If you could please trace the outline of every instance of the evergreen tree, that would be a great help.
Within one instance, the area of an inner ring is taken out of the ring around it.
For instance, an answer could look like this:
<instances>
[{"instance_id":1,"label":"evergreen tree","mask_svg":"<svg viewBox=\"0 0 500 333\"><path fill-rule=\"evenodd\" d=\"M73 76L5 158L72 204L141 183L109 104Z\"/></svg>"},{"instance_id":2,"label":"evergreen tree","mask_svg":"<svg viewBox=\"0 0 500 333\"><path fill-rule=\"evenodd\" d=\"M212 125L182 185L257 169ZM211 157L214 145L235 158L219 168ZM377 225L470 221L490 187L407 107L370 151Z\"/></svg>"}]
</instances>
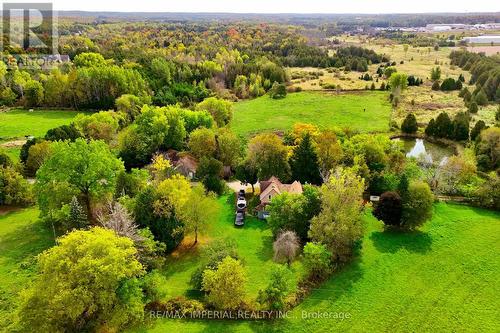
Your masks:
<instances>
[{"instance_id":1,"label":"evergreen tree","mask_svg":"<svg viewBox=\"0 0 500 333\"><path fill-rule=\"evenodd\" d=\"M452 122L447 113L443 112L437 117L437 118L435 122L435 131L434 136L442 138L453 138L453 126Z\"/></svg>"},{"instance_id":2,"label":"evergreen tree","mask_svg":"<svg viewBox=\"0 0 500 333\"><path fill-rule=\"evenodd\" d=\"M297 180L302 183L321 184L321 177L319 171L318 158L313 146L310 134L306 133L303 137L299 145L295 148L292 156L290 162L292 173L293 180Z\"/></svg>"},{"instance_id":3,"label":"evergreen tree","mask_svg":"<svg viewBox=\"0 0 500 333\"><path fill-rule=\"evenodd\" d=\"M453 135L452 139L459 140L457 141L468 140L469 138L469 118L465 113L461 113L456 115L453 121Z\"/></svg>"},{"instance_id":4,"label":"evergreen tree","mask_svg":"<svg viewBox=\"0 0 500 333\"><path fill-rule=\"evenodd\" d=\"M477 93L474 98L474 101L479 105L485 105L488 103L488 99L486 95L486 94L483 89L480 89Z\"/></svg>"},{"instance_id":5,"label":"evergreen tree","mask_svg":"<svg viewBox=\"0 0 500 333\"><path fill-rule=\"evenodd\" d=\"M436 128L435 121L434 119L431 119L427 126L425 130L425 134L428 136L435 136L436 132Z\"/></svg>"},{"instance_id":6,"label":"evergreen tree","mask_svg":"<svg viewBox=\"0 0 500 333\"><path fill-rule=\"evenodd\" d=\"M405 174L403 174L400 179L398 186L397 191L402 198L405 196L408 190L409 185L409 181L407 175Z\"/></svg>"},{"instance_id":7,"label":"evergreen tree","mask_svg":"<svg viewBox=\"0 0 500 333\"><path fill-rule=\"evenodd\" d=\"M480 120L475 124L475 125L471 132L470 137L471 135L471 140L476 140L480 133L483 129L487 128L484 121Z\"/></svg>"},{"instance_id":8,"label":"evergreen tree","mask_svg":"<svg viewBox=\"0 0 500 333\"><path fill-rule=\"evenodd\" d=\"M413 113L411 113L407 115L402 124L401 127L402 132L410 134L416 133L418 129L417 120Z\"/></svg>"},{"instance_id":9,"label":"evergreen tree","mask_svg":"<svg viewBox=\"0 0 500 333\"><path fill-rule=\"evenodd\" d=\"M89 222L87 216L87 215L75 196L73 196L69 206L70 210L66 228L67 230L76 229L82 229L88 226Z\"/></svg>"},{"instance_id":10,"label":"evergreen tree","mask_svg":"<svg viewBox=\"0 0 500 333\"><path fill-rule=\"evenodd\" d=\"M473 102L470 103L468 109L469 112L474 114L478 112L478 107L477 103L473 101Z\"/></svg>"}]
</instances>

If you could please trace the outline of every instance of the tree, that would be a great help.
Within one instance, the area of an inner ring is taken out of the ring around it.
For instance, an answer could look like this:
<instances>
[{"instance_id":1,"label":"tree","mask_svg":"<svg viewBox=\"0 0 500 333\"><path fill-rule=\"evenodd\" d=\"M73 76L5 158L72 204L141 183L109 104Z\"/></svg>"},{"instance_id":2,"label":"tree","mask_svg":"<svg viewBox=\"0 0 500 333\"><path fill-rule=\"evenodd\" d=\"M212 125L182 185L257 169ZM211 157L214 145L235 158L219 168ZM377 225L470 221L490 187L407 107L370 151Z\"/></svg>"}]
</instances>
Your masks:
<instances>
[{"instance_id":1,"label":"tree","mask_svg":"<svg viewBox=\"0 0 500 333\"><path fill-rule=\"evenodd\" d=\"M339 163L341 161L343 154L341 145L338 142L336 134L330 130L325 130L320 133L316 139L316 143L318 152L318 158L319 170L323 181L326 181L329 177L331 173Z\"/></svg>"},{"instance_id":2,"label":"tree","mask_svg":"<svg viewBox=\"0 0 500 333\"><path fill-rule=\"evenodd\" d=\"M71 231L73 229L82 229L88 227L89 225L88 217L83 208L80 204L75 196L73 196L71 201L69 205L69 215L67 219L64 224L65 230Z\"/></svg>"},{"instance_id":3,"label":"tree","mask_svg":"<svg viewBox=\"0 0 500 333\"><path fill-rule=\"evenodd\" d=\"M275 196L267 208L270 213L268 223L275 237L282 231L294 231L302 240L306 240L311 218L319 211L320 207L318 190L314 187L305 185L303 194L292 194L285 192Z\"/></svg>"},{"instance_id":4,"label":"tree","mask_svg":"<svg viewBox=\"0 0 500 333\"><path fill-rule=\"evenodd\" d=\"M0 165L0 206L5 205L15 205L24 206L30 204L33 200L32 195L31 188L28 182L13 167L8 165L4 166Z\"/></svg>"},{"instance_id":5,"label":"tree","mask_svg":"<svg viewBox=\"0 0 500 333\"><path fill-rule=\"evenodd\" d=\"M326 278L330 273L332 269L331 253L326 246L320 243L308 242L304 247L303 251L304 255L304 260L303 262L307 273L310 279L314 281L320 281Z\"/></svg>"},{"instance_id":6,"label":"tree","mask_svg":"<svg viewBox=\"0 0 500 333\"><path fill-rule=\"evenodd\" d=\"M243 184L250 184L252 188L252 193L255 193L254 185L258 180L258 176L257 171L253 166L248 160L244 160L241 164L237 166L236 171L235 177Z\"/></svg>"},{"instance_id":7,"label":"tree","mask_svg":"<svg viewBox=\"0 0 500 333\"><path fill-rule=\"evenodd\" d=\"M428 184L421 182L412 182L409 186L407 193L403 198L402 226L408 229L414 229L424 224L428 220L432 218L432 213L434 197Z\"/></svg>"},{"instance_id":8,"label":"tree","mask_svg":"<svg viewBox=\"0 0 500 333\"><path fill-rule=\"evenodd\" d=\"M144 273L142 265L136 259L137 250L133 246L132 241L127 238L116 236L113 231L97 228L86 231L74 231L60 238L57 245L42 253L38 258L39 272L35 283L21 294L21 302L18 314L20 319L19 323L26 331L30 331L35 327L41 332L85 331L107 329L119 330L130 324L142 320L144 312L142 298L142 292L137 280Z\"/></svg>"},{"instance_id":9,"label":"tree","mask_svg":"<svg viewBox=\"0 0 500 333\"><path fill-rule=\"evenodd\" d=\"M207 298L209 303L219 310L235 310L240 306L244 299L245 295L245 288L246 278L244 269L239 260L236 260L228 256L219 263L216 270L212 270L208 269L203 272L203 290L207 292L208 294Z\"/></svg>"},{"instance_id":10,"label":"tree","mask_svg":"<svg viewBox=\"0 0 500 333\"><path fill-rule=\"evenodd\" d=\"M201 111L208 111L212 116L215 121L219 127L223 127L228 124L231 120L233 111L232 110L232 102L228 101L214 97L209 97L211 98L207 98L196 106L196 110Z\"/></svg>"},{"instance_id":11,"label":"tree","mask_svg":"<svg viewBox=\"0 0 500 333\"><path fill-rule=\"evenodd\" d=\"M417 120L414 114L412 113L411 113L407 115L402 124L401 127L402 132L409 134L412 134L417 132L418 131L418 127Z\"/></svg>"},{"instance_id":12,"label":"tree","mask_svg":"<svg viewBox=\"0 0 500 333\"><path fill-rule=\"evenodd\" d=\"M436 119L435 124L434 136L444 138L453 138L453 126L452 122L447 113L443 112L441 113L440 113Z\"/></svg>"},{"instance_id":13,"label":"tree","mask_svg":"<svg viewBox=\"0 0 500 333\"><path fill-rule=\"evenodd\" d=\"M228 128L222 128L217 130L216 137L217 147L216 154L216 158L222 162L224 166L235 167L243 156L243 145L240 138Z\"/></svg>"},{"instance_id":14,"label":"tree","mask_svg":"<svg viewBox=\"0 0 500 333\"><path fill-rule=\"evenodd\" d=\"M290 283L288 282L290 279L290 272L285 265L277 265L272 268L270 275L269 283L265 289L259 291L258 299L259 303L267 305L269 310L277 311L282 310L286 307L286 297L290 290Z\"/></svg>"},{"instance_id":15,"label":"tree","mask_svg":"<svg viewBox=\"0 0 500 333\"><path fill-rule=\"evenodd\" d=\"M435 120L433 119L431 119L427 126L425 130L425 134L428 136L436 136L436 127Z\"/></svg>"},{"instance_id":16,"label":"tree","mask_svg":"<svg viewBox=\"0 0 500 333\"><path fill-rule=\"evenodd\" d=\"M207 191L211 191L217 194L221 194L224 190L224 183L221 178L223 170L223 164L219 161L214 158L203 157L200 161L197 169L196 176L201 180Z\"/></svg>"},{"instance_id":17,"label":"tree","mask_svg":"<svg viewBox=\"0 0 500 333\"><path fill-rule=\"evenodd\" d=\"M51 192L53 187L59 185L67 187L69 191L82 199L89 216L92 216L91 202L113 195L116 185L116 181L119 173L124 170L123 163L111 153L108 146L103 141L93 141L87 142L82 139L78 139L74 142L55 142L52 147L53 152L37 172L37 182L35 186L39 205L43 216L50 215L53 208L70 202L54 202L58 200Z\"/></svg>"},{"instance_id":18,"label":"tree","mask_svg":"<svg viewBox=\"0 0 500 333\"><path fill-rule=\"evenodd\" d=\"M500 168L500 128L496 127L483 130L479 136L479 139L476 145L476 149L475 150L479 169L483 171L495 170Z\"/></svg>"},{"instance_id":19,"label":"tree","mask_svg":"<svg viewBox=\"0 0 500 333\"><path fill-rule=\"evenodd\" d=\"M195 157L199 159L203 157L214 157L217 147L216 139L215 134L213 130L202 127L195 130L191 133L189 139L188 146L191 152Z\"/></svg>"},{"instance_id":20,"label":"tree","mask_svg":"<svg viewBox=\"0 0 500 333\"><path fill-rule=\"evenodd\" d=\"M487 127L484 121L480 120L476 122L476 123L470 134L470 137L472 141L475 141L479 136L482 130L486 129Z\"/></svg>"},{"instance_id":21,"label":"tree","mask_svg":"<svg viewBox=\"0 0 500 333\"><path fill-rule=\"evenodd\" d=\"M270 90L269 91L269 96L274 99L282 99L286 97L287 93L286 87L285 84L276 82L274 82Z\"/></svg>"},{"instance_id":22,"label":"tree","mask_svg":"<svg viewBox=\"0 0 500 333\"><path fill-rule=\"evenodd\" d=\"M389 82L391 89L391 90L394 95L395 96L399 96L407 87L408 82L408 78L406 74L402 73L394 73L390 75Z\"/></svg>"},{"instance_id":23,"label":"tree","mask_svg":"<svg viewBox=\"0 0 500 333\"><path fill-rule=\"evenodd\" d=\"M26 84L24 91L25 93L26 103L28 107L40 106L43 102L44 98L44 90L43 86L40 82L33 80L29 80Z\"/></svg>"},{"instance_id":24,"label":"tree","mask_svg":"<svg viewBox=\"0 0 500 333\"><path fill-rule=\"evenodd\" d=\"M141 107L145 104L143 100L137 96L129 94L124 94L115 100L115 106L118 112L121 112L127 115L128 122L133 122L140 113Z\"/></svg>"},{"instance_id":25,"label":"tree","mask_svg":"<svg viewBox=\"0 0 500 333\"><path fill-rule=\"evenodd\" d=\"M107 65L106 61L102 55L98 53L90 52L86 52L78 54L74 57L73 62L75 66L80 67L100 67L105 66Z\"/></svg>"},{"instance_id":26,"label":"tree","mask_svg":"<svg viewBox=\"0 0 500 333\"><path fill-rule=\"evenodd\" d=\"M258 172L258 177L261 179L267 179L274 175L282 181L287 181L290 176L290 167L288 163L288 151L283 142L277 135L269 133L260 134L251 139L248 150L248 159L252 165Z\"/></svg>"},{"instance_id":27,"label":"tree","mask_svg":"<svg viewBox=\"0 0 500 333\"><path fill-rule=\"evenodd\" d=\"M217 204L213 197L205 194L205 189L199 185L192 188L192 189L180 212L180 217L184 225L184 233L188 233L193 232L195 236L194 243L193 245L196 245L198 241L198 234L212 222L216 214L217 210L216 211Z\"/></svg>"},{"instance_id":28,"label":"tree","mask_svg":"<svg viewBox=\"0 0 500 333\"><path fill-rule=\"evenodd\" d=\"M70 124L72 125L62 125L58 127L48 130L44 138L49 141L64 141L68 140L70 141L74 141L77 139L82 137L82 135L74 125L75 124Z\"/></svg>"},{"instance_id":29,"label":"tree","mask_svg":"<svg viewBox=\"0 0 500 333\"><path fill-rule=\"evenodd\" d=\"M467 114L463 113L460 113L456 114L452 123L453 128L453 132L451 137L455 140L460 141L468 140L469 138L469 129L470 125L469 122L469 117Z\"/></svg>"},{"instance_id":30,"label":"tree","mask_svg":"<svg viewBox=\"0 0 500 333\"><path fill-rule=\"evenodd\" d=\"M478 105L483 106L487 104L488 103L488 99L486 94L483 89L481 89L475 94L474 99L474 100L477 104Z\"/></svg>"},{"instance_id":31,"label":"tree","mask_svg":"<svg viewBox=\"0 0 500 333\"><path fill-rule=\"evenodd\" d=\"M46 159L50 157L52 150L51 141L42 141L31 146L30 147L28 153L28 157L25 164L25 174L29 176L34 176L39 168L42 166Z\"/></svg>"},{"instance_id":32,"label":"tree","mask_svg":"<svg viewBox=\"0 0 500 333\"><path fill-rule=\"evenodd\" d=\"M438 91L440 90L440 86L439 81L434 81L431 87L432 90L434 91Z\"/></svg>"},{"instance_id":33,"label":"tree","mask_svg":"<svg viewBox=\"0 0 500 333\"><path fill-rule=\"evenodd\" d=\"M292 156L290 160L290 165L292 173L292 179L300 181L302 183L308 183L317 185L321 184L321 177L319 171L318 158L309 133L306 133L302 138L298 146L294 148Z\"/></svg>"},{"instance_id":34,"label":"tree","mask_svg":"<svg viewBox=\"0 0 500 333\"><path fill-rule=\"evenodd\" d=\"M101 226L107 229L113 230L117 235L122 237L126 237L130 239L136 243L142 241L142 237L140 236L138 231L138 227L135 223L133 218L126 208L118 202L110 202L107 207L107 211L101 212L98 214L97 219Z\"/></svg>"},{"instance_id":35,"label":"tree","mask_svg":"<svg viewBox=\"0 0 500 333\"><path fill-rule=\"evenodd\" d=\"M439 81L441 77L441 68L438 66L431 69L431 71L430 76L432 81Z\"/></svg>"},{"instance_id":36,"label":"tree","mask_svg":"<svg viewBox=\"0 0 500 333\"><path fill-rule=\"evenodd\" d=\"M360 240L363 234L363 223L361 219L362 203L362 194L365 188L363 179L355 174L354 170L339 168L321 188L321 212L316 216L312 218L309 236L313 241L325 244L332 254L333 260L346 263L351 256L355 246Z\"/></svg>"},{"instance_id":37,"label":"tree","mask_svg":"<svg viewBox=\"0 0 500 333\"><path fill-rule=\"evenodd\" d=\"M108 143L114 138L119 128L120 118L118 114L112 111L104 111L102 112L94 113L90 115L78 114L75 118L73 123L78 131L83 134L86 139L102 140Z\"/></svg>"},{"instance_id":38,"label":"tree","mask_svg":"<svg viewBox=\"0 0 500 333\"><path fill-rule=\"evenodd\" d=\"M440 89L443 91L448 91L457 90L457 84L453 78L445 78L441 84ZM456 81L459 82L461 81Z\"/></svg>"},{"instance_id":39,"label":"tree","mask_svg":"<svg viewBox=\"0 0 500 333\"><path fill-rule=\"evenodd\" d=\"M468 111L473 114L476 114L478 111L478 106L476 102L474 101L469 104Z\"/></svg>"},{"instance_id":40,"label":"tree","mask_svg":"<svg viewBox=\"0 0 500 333\"><path fill-rule=\"evenodd\" d=\"M279 234L277 238L273 244L274 256L274 260L277 262L286 262L289 267L291 263L295 258L300 247L300 243L299 239L294 231L284 231Z\"/></svg>"},{"instance_id":41,"label":"tree","mask_svg":"<svg viewBox=\"0 0 500 333\"><path fill-rule=\"evenodd\" d=\"M392 66L387 67L384 71L384 75L386 78L390 78L392 75L392 74L397 72L397 71L396 67Z\"/></svg>"},{"instance_id":42,"label":"tree","mask_svg":"<svg viewBox=\"0 0 500 333\"><path fill-rule=\"evenodd\" d=\"M380 196L380 200L373 211L373 215L378 219L382 221L389 226L398 226L401 224L402 208L402 202L401 198L398 193L394 192L385 192Z\"/></svg>"}]
</instances>

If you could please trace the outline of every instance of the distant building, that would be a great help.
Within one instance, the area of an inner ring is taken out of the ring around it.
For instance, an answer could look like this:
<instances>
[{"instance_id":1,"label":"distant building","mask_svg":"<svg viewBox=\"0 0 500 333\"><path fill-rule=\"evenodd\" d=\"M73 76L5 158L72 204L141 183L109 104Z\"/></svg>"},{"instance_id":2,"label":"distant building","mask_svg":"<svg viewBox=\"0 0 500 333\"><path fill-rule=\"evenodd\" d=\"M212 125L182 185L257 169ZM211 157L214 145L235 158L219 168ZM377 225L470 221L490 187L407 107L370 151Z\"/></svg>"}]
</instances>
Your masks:
<instances>
[{"instance_id":1,"label":"distant building","mask_svg":"<svg viewBox=\"0 0 500 333\"><path fill-rule=\"evenodd\" d=\"M174 169L175 170L190 180L192 180L196 175L198 165L198 161L192 156L186 153L179 153L177 150L169 149L166 154L167 159L170 161Z\"/></svg>"},{"instance_id":2,"label":"distant building","mask_svg":"<svg viewBox=\"0 0 500 333\"><path fill-rule=\"evenodd\" d=\"M500 35L482 35L484 36L469 37L465 37L463 40L468 43L471 44L490 44L492 43L498 45L500 44Z\"/></svg>"},{"instance_id":3,"label":"distant building","mask_svg":"<svg viewBox=\"0 0 500 333\"><path fill-rule=\"evenodd\" d=\"M272 176L269 180L260 182L260 205L256 207L258 213L258 217L262 219L265 218L269 215L266 209L267 206L275 196L285 192L297 194L302 194L303 190L302 186L300 182L296 181L291 184L284 184L280 182L278 178Z\"/></svg>"}]
</instances>

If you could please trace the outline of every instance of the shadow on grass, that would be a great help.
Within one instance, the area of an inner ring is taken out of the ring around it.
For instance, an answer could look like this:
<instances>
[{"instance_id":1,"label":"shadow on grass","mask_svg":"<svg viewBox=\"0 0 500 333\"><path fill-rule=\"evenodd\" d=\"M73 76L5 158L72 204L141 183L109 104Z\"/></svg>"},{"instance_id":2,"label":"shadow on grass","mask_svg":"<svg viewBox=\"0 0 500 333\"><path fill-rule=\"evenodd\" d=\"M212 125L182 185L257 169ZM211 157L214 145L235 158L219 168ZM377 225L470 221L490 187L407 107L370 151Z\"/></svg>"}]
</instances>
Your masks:
<instances>
[{"instance_id":1,"label":"shadow on grass","mask_svg":"<svg viewBox=\"0 0 500 333\"><path fill-rule=\"evenodd\" d=\"M370 238L378 251L385 253L394 253L402 249L406 250L413 253L426 253L431 250L432 242L432 237L427 233L420 231L403 232L403 231L388 229L382 232L378 231L371 233Z\"/></svg>"}]
</instances>

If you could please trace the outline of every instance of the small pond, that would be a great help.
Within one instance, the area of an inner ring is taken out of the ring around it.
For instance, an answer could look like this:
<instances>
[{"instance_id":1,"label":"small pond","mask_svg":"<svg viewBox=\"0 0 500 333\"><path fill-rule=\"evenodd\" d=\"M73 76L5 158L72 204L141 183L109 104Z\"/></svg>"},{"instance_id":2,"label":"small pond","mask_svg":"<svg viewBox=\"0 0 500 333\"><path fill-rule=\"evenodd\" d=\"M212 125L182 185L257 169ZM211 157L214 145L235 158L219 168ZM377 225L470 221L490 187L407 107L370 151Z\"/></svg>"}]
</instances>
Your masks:
<instances>
[{"instance_id":1,"label":"small pond","mask_svg":"<svg viewBox=\"0 0 500 333\"><path fill-rule=\"evenodd\" d=\"M426 162L432 164L441 164L445 163L448 157L454 155L454 150L448 146L429 142L423 139L416 138L400 138L398 139L394 139L403 142L404 149L407 157L414 157L418 159L422 159Z\"/></svg>"}]
</instances>

